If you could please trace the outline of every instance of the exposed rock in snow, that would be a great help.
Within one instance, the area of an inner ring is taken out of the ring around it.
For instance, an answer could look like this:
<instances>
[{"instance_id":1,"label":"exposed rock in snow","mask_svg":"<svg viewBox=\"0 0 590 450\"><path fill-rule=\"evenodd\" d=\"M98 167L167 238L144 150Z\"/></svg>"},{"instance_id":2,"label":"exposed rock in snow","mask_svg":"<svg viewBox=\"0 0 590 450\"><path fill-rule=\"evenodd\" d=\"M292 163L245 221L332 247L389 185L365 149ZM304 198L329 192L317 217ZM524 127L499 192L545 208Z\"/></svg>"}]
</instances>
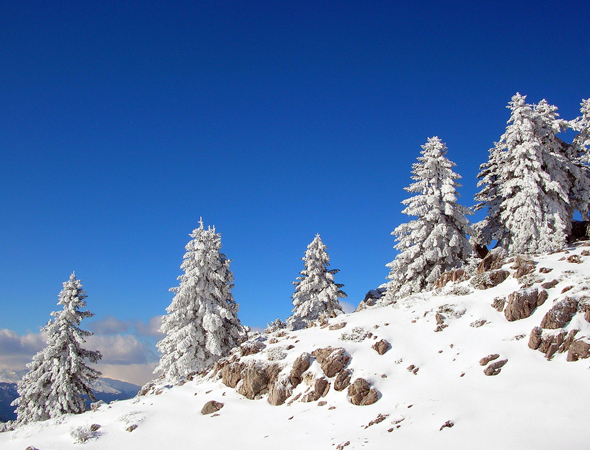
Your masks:
<instances>
[{"instance_id":1,"label":"exposed rock in snow","mask_svg":"<svg viewBox=\"0 0 590 450\"><path fill-rule=\"evenodd\" d=\"M224 405L223 403L215 401L216 400L211 400L206 403L201 410L201 415L206 415L214 413L220 410Z\"/></svg>"},{"instance_id":2,"label":"exposed rock in snow","mask_svg":"<svg viewBox=\"0 0 590 450\"><path fill-rule=\"evenodd\" d=\"M536 287L535 289L524 289L511 293L508 297L508 303L504 311L506 319L509 321L514 321L529 317L537 307L542 305L548 299L548 293L544 290L539 291Z\"/></svg>"}]
</instances>

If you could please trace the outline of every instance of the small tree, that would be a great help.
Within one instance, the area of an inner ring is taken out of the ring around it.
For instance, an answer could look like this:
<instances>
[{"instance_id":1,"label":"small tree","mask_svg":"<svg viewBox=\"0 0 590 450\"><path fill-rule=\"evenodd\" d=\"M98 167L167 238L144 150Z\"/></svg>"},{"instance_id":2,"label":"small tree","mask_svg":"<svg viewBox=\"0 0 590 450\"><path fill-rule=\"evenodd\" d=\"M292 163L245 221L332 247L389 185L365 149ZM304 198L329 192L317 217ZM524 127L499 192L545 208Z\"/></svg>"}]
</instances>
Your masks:
<instances>
[{"instance_id":1,"label":"small tree","mask_svg":"<svg viewBox=\"0 0 590 450\"><path fill-rule=\"evenodd\" d=\"M466 235L471 234L471 228L466 216L472 214L467 208L458 204L456 188L460 186L456 180L461 177L451 170L456 165L445 157L447 146L437 137L431 137L422 147L421 156L413 166L413 183L404 190L418 194L401 202L407 207L401 212L419 218L399 226L392 232L398 242L394 248L400 252L394 260L386 266L391 269L384 302L390 303L401 297L425 290L432 289L442 273L461 266L472 251Z\"/></svg>"},{"instance_id":2,"label":"small tree","mask_svg":"<svg viewBox=\"0 0 590 450\"><path fill-rule=\"evenodd\" d=\"M19 397L11 404L17 407L17 424L23 424L34 421L40 421L68 413L81 413L85 411L85 396L96 401L90 384L102 374L86 364L86 359L93 363L97 362L101 357L100 352L83 349L84 338L93 334L79 328L82 319L95 315L88 311L79 311L87 305L84 300L87 296L80 282L73 272L68 281L63 283L63 288L59 295L58 305L63 305L63 311L50 313L54 317L43 329L47 334L47 347L35 355L32 362L27 365L29 371L18 384Z\"/></svg>"},{"instance_id":3,"label":"small tree","mask_svg":"<svg viewBox=\"0 0 590 450\"><path fill-rule=\"evenodd\" d=\"M292 314L287 320L289 327L294 330L305 328L313 321L335 316L343 312L337 298L345 298L346 294L341 289L343 285L334 283L334 275L340 271L336 269L328 270L329 262L329 256L319 234L317 234L313 241L309 244L303 258L305 268L294 283L296 288L292 298L294 307Z\"/></svg>"},{"instance_id":4,"label":"small tree","mask_svg":"<svg viewBox=\"0 0 590 450\"><path fill-rule=\"evenodd\" d=\"M167 335L156 345L162 355L159 364L155 371L172 380L208 369L220 358L227 355L233 348L241 343L245 331L237 316L238 306L232 297L233 275L229 267L230 261L221 252L221 235L216 232L214 227L205 230L201 219L200 226L190 235L193 239L186 245L186 252L181 268L185 273L179 277L180 287L170 289L175 295L170 305L166 310L168 314L163 317L160 331Z\"/></svg>"}]
</instances>

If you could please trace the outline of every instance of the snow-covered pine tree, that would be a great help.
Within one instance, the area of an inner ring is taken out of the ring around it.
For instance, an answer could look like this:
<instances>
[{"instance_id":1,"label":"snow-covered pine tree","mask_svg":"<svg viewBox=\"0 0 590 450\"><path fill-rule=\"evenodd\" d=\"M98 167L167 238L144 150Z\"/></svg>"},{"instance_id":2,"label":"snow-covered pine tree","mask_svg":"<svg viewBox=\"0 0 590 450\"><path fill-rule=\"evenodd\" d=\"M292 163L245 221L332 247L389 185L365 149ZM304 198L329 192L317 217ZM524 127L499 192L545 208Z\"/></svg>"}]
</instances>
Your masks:
<instances>
[{"instance_id":1,"label":"snow-covered pine tree","mask_svg":"<svg viewBox=\"0 0 590 450\"><path fill-rule=\"evenodd\" d=\"M500 183L500 222L507 232L502 244L510 254L527 253L544 253L560 249L565 245L571 226L573 211L570 200L572 196L574 180L580 174L575 164L570 160L568 146L555 135L565 127L565 121L557 119L556 108L543 101L534 107L526 103L526 97L517 93L508 105L511 114L506 131L497 145L501 150Z\"/></svg>"},{"instance_id":2,"label":"snow-covered pine tree","mask_svg":"<svg viewBox=\"0 0 590 450\"><path fill-rule=\"evenodd\" d=\"M102 356L98 351L92 351L82 348L85 338L93 333L78 328L82 319L94 316L90 311L79 311L86 306L85 298L87 297L80 281L73 272L68 281L63 283L63 288L59 295L58 305L63 305L63 311L50 313L54 317L43 329L47 334L47 345L45 349L36 354L28 365L29 371L18 384L19 397L11 404L17 407L17 425L43 420L69 413L81 413L85 411L85 396L95 401L91 385L102 373L86 365L86 359L95 364Z\"/></svg>"},{"instance_id":3,"label":"snow-covered pine tree","mask_svg":"<svg viewBox=\"0 0 590 450\"><path fill-rule=\"evenodd\" d=\"M581 107L581 116L570 122L570 127L578 132L572 143L572 159L578 167L582 175L577 177L573 188L572 201L574 209L580 211L584 220L589 220L588 210L590 201L590 136L590 99L582 100Z\"/></svg>"},{"instance_id":4,"label":"snow-covered pine tree","mask_svg":"<svg viewBox=\"0 0 590 450\"><path fill-rule=\"evenodd\" d=\"M294 330L306 328L311 322L325 318L333 317L343 312L338 300L347 296L341 289L343 285L334 283L334 275L340 271L336 269L328 269L330 259L326 250L327 246L322 241L318 233L313 241L309 244L303 258L305 268L294 283L295 291L292 297L294 308L291 315L287 320L288 326Z\"/></svg>"},{"instance_id":5,"label":"snow-covered pine tree","mask_svg":"<svg viewBox=\"0 0 590 450\"><path fill-rule=\"evenodd\" d=\"M243 341L245 331L237 316L238 306L232 297L233 275L229 267L230 261L221 251L221 235L212 228L204 229L202 219L199 227L190 235L192 239L186 246L186 252L181 268L185 273L179 276L180 286L170 290L176 294L167 310L168 315L163 316L160 331L167 335L157 343L157 348L162 354L159 364L155 371L170 380L176 380L195 372L200 372L209 368L219 359L227 355L235 347Z\"/></svg>"},{"instance_id":6,"label":"snow-covered pine tree","mask_svg":"<svg viewBox=\"0 0 590 450\"><path fill-rule=\"evenodd\" d=\"M466 236L472 233L469 221L466 216L472 214L470 210L456 202L458 195L456 188L461 186L456 180L462 178L451 169L456 165L446 158L447 146L436 136L429 139L422 149L418 162L413 164L412 177L415 182L404 190L417 195L401 202L406 206L402 213L419 218L399 226L392 232L398 242L394 248L400 252L394 260L386 266L391 269L383 302L390 303L401 297L433 288L437 280L444 272L461 266L471 254L471 247Z\"/></svg>"}]
</instances>

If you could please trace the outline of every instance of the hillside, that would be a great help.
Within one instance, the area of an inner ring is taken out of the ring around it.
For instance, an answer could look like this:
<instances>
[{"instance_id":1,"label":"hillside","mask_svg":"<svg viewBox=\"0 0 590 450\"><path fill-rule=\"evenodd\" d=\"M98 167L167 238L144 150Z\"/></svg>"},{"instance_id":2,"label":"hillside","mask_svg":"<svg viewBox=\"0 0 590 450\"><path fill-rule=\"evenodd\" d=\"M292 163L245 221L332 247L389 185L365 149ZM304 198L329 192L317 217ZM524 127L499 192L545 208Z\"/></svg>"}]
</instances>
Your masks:
<instances>
[{"instance_id":1,"label":"hillside","mask_svg":"<svg viewBox=\"0 0 590 450\"><path fill-rule=\"evenodd\" d=\"M590 248L581 244L566 251L527 260L489 260L468 280L460 271L453 276L457 280L433 292L414 295L392 305L369 307L356 313L338 316L325 324L296 332L278 331L270 335L256 335L208 374L173 385L155 382L145 387L137 398L101 406L94 411L33 424L0 435L0 449L34 448L43 449L79 448L74 436L86 432L85 449L149 448L350 449L358 448L471 449L513 448L518 450L548 448L587 449L585 423L590 402L588 356L590 328ZM212 414L202 414L202 408L212 400L224 405L211 408ZM357 391L346 387L348 374ZM354 401L364 406L352 405L348 392Z\"/></svg>"}]
</instances>

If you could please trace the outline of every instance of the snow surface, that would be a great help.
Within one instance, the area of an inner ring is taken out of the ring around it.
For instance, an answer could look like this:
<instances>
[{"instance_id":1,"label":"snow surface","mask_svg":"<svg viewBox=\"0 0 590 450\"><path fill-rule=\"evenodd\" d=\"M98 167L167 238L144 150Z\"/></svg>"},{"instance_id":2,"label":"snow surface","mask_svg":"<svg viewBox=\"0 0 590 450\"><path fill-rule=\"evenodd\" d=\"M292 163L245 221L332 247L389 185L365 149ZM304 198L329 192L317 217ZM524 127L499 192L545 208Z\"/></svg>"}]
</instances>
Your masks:
<instances>
[{"instance_id":1,"label":"snow surface","mask_svg":"<svg viewBox=\"0 0 590 450\"><path fill-rule=\"evenodd\" d=\"M41 449L87 448L100 450L125 448L158 449L167 448L328 449L349 442L345 448L470 449L585 449L589 447L585 424L589 416L590 392L588 385L590 359L566 363L566 354L557 354L552 361L527 346L529 334L555 302L568 295L580 297L590 292L590 256L582 256L583 264L568 263L561 252L536 258L537 268L553 268L549 274L534 273L542 281L559 280L559 284L549 291L549 299L528 318L510 323L490 305L495 297L508 295L519 288L521 283L512 277L490 290L474 290L467 281L448 286L439 291L411 296L391 306L369 309L333 319L330 323L347 322L346 326L338 330L317 327L288 333L275 344L268 343L263 352L245 358L264 359L270 355L287 354L282 363L290 364L303 352L328 346L343 347L352 357L349 368L353 370L353 378L364 377L380 392L380 400L370 406L354 406L348 402L345 392L329 391L323 407L318 402L271 406L264 395L260 400L248 400L216 379L199 378L181 385L160 385L162 392L102 406L96 411L66 416L24 426L12 432L0 433L0 446L3 450L22 449L31 446ZM492 352L509 361L497 376L485 376L479 360ZM98 423L101 428L85 444L75 444L71 429ZM565 329L580 328L577 337L590 335L590 325L578 313ZM208 400L221 401L225 406L215 415L201 415L200 410ZM391 342L391 349L381 356L370 346L380 338ZM436 333L436 311L443 309L448 327ZM343 336L362 336L355 327L373 333L374 337L342 340ZM379 414L388 415L384 421L367 427ZM569 248L570 254L579 254L588 247ZM320 375L319 364L314 361L309 370ZM420 368L416 375L406 369L410 364ZM131 433L125 430L134 423L139 426ZM452 428L440 428L448 421L455 423ZM560 293L565 286L575 286L565 294ZM293 393L306 389L302 383ZM471 325L483 320L485 324L478 327ZM462 290L468 295L452 295Z\"/></svg>"}]
</instances>

